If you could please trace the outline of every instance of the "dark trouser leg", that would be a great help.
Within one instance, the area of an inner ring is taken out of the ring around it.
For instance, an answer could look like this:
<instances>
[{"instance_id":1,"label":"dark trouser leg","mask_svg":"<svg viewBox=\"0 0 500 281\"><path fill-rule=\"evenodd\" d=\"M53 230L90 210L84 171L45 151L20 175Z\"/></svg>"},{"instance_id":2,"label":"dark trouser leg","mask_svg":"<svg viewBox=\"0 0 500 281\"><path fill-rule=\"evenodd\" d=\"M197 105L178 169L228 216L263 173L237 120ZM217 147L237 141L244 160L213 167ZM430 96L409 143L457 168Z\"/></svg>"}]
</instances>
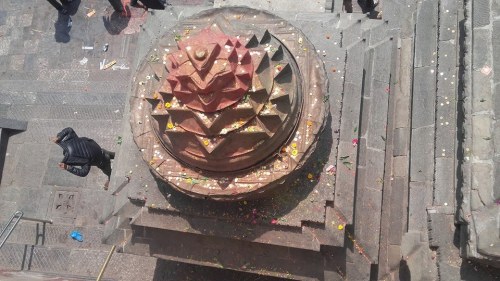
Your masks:
<instances>
[{"instance_id":1,"label":"dark trouser leg","mask_svg":"<svg viewBox=\"0 0 500 281\"><path fill-rule=\"evenodd\" d=\"M110 159L114 159L115 155L115 153L104 149L102 149L103 152L105 156L106 157Z\"/></svg>"},{"instance_id":2,"label":"dark trouser leg","mask_svg":"<svg viewBox=\"0 0 500 281\"><path fill-rule=\"evenodd\" d=\"M104 150L103 152L104 158L101 162L97 167L102 170L103 173L108 176L108 180L110 179L111 171L112 173L111 163L111 159L108 154L104 153Z\"/></svg>"},{"instance_id":3,"label":"dark trouser leg","mask_svg":"<svg viewBox=\"0 0 500 281\"><path fill-rule=\"evenodd\" d=\"M47 0L51 5L59 11L62 11L63 7L57 0Z\"/></svg>"},{"instance_id":4,"label":"dark trouser leg","mask_svg":"<svg viewBox=\"0 0 500 281\"><path fill-rule=\"evenodd\" d=\"M121 0L108 0L109 2L116 12L120 13L124 12L123 4L122 4Z\"/></svg>"}]
</instances>

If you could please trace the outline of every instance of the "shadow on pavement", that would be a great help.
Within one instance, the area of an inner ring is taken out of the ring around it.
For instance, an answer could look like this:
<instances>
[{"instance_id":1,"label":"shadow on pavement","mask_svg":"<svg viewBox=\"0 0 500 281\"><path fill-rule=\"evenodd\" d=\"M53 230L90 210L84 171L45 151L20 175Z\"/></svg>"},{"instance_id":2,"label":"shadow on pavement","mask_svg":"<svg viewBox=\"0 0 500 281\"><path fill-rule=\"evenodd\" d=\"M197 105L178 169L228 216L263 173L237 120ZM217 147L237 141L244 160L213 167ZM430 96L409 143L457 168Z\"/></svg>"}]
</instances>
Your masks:
<instances>
[{"instance_id":1,"label":"shadow on pavement","mask_svg":"<svg viewBox=\"0 0 500 281\"><path fill-rule=\"evenodd\" d=\"M55 31L54 37L56 42L63 43L68 43L71 38L69 34L71 29L72 25L71 15L75 15L77 12L81 2L81 0L73 0L73 1L62 6L68 11L68 15L65 15L59 12L58 15L57 21L54 23Z\"/></svg>"},{"instance_id":2,"label":"shadow on pavement","mask_svg":"<svg viewBox=\"0 0 500 281\"><path fill-rule=\"evenodd\" d=\"M71 29L72 23L70 16L59 13L57 21L54 23L55 31L54 38L55 36L55 41L61 43L67 43L70 41L70 37L69 33Z\"/></svg>"},{"instance_id":3,"label":"shadow on pavement","mask_svg":"<svg viewBox=\"0 0 500 281\"><path fill-rule=\"evenodd\" d=\"M124 16L119 13L120 12L115 11L109 16L103 16L103 22L105 27L109 34L114 35L119 35L128 25L130 20L130 16ZM126 15L132 15L128 6L125 6L126 11Z\"/></svg>"}]
</instances>

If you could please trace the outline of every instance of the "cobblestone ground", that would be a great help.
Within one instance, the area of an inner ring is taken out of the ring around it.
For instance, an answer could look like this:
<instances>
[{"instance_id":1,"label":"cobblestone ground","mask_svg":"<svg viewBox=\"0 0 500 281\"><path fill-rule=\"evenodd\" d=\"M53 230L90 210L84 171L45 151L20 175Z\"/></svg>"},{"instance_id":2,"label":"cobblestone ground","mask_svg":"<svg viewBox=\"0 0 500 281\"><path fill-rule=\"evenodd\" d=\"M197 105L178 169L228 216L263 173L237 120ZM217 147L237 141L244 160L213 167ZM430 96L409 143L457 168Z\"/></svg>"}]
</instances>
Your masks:
<instances>
[{"instance_id":1,"label":"cobblestone ground","mask_svg":"<svg viewBox=\"0 0 500 281\"><path fill-rule=\"evenodd\" d=\"M61 14L45 0L28 0L22 2L8 0L0 2L0 117L29 121L26 132L9 135L0 187L0 220L2 227L15 210L22 210L26 217L54 220L54 224L45 224L21 221L7 243L0 251L0 268L4 269L70 273L85 276L96 276L110 246L101 245L103 226L99 222L106 209L114 204L113 196L102 188L106 177L94 167L86 178L79 178L59 169L57 165L62 156L61 149L48 139L62 129L71 125L79 135L92 138L105 148L112 150L118 150L124 113L136 58L138 32L149 14L140 9L131 8L131 18L120 18L106 1L91 0L87 1L74 0L67 7L73 23L68 25L70 17ZM135 256L131 257L117 255L113 258L117 263L107 271L107 277L119 280L178 280L172 277L177 266L165 263L157 267L155 258ZM84 235L84 242L80 243L68 237L72 230L78 230ZM171 1L172 5L205 5L204 1ZM116 62L110 67L101 71L101 65ZM105 43L109 48L103 50Z\"/></svg>"}]
</instances>

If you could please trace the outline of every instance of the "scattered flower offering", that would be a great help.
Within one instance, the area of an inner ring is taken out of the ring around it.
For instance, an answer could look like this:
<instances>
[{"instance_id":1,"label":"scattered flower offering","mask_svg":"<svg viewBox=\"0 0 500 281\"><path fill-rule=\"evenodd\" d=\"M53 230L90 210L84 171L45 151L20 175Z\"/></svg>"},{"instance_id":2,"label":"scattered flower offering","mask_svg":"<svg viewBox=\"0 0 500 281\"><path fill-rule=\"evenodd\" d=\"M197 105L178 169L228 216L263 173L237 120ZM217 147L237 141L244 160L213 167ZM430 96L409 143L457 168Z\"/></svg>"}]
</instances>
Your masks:
<instances>
[{"instance_id":1,"label":"scattered flower offering","mask_svg":"<svg viewBox=\"0 0 500 281\"><path fill-rule=\"evenodd\" d=\"M355 147L358 145L358 139L356 138L352 140L352 144L354 148Z\"/></svg>"}]
</instances>

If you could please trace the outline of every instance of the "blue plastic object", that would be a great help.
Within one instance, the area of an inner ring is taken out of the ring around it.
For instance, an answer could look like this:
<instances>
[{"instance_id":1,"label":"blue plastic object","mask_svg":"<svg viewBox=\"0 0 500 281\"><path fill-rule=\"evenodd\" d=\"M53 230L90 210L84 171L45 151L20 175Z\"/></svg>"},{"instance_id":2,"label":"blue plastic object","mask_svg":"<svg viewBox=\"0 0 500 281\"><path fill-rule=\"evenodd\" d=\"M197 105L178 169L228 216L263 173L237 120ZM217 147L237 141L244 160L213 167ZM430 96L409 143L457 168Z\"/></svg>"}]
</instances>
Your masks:
<instances>
[{"instance_id":1,"label":"blue plastic object","mask_svg":"<svg viewBox=\"0 0 500 281\"><path fill-rule=\"evenodd\" d=\"M80 241L78 242L83 242L83 236L80 232L76 231L72 231L74 232L71 232L70 236L75 240Z\"/></svg>"}]
</instances>

